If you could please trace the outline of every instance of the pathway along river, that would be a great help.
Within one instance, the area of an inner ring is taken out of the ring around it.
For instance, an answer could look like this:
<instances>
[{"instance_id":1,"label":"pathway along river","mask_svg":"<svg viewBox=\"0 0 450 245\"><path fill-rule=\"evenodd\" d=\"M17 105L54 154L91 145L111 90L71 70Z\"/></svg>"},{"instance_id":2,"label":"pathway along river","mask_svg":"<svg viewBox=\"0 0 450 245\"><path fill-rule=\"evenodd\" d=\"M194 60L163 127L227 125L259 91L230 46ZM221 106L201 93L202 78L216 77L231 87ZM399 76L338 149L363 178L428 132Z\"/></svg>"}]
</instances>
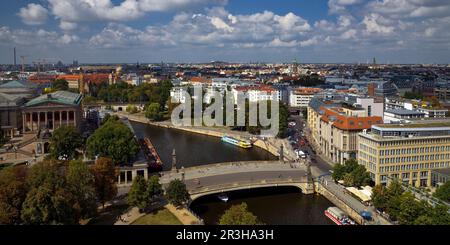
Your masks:
<instances>
[{"instance_id":1,"label":"pathway along river","mask_svg":"<svg viewBox=\"0 0 450 245\"><path fill-rule=\"evenodd\" d=\"M222 202L214 195L200 198L192 203L191 209L204 219L206 224L217 224L224 211L232 205L246 202L250 211L260 218L263 223L270 224L285 225L289 224L296 225L325 225L333 223L324 216L323 211L332 205L325 197L314 195L302 195L297 188L265 188L232 192L227 194L231 200L227 203ZM149 137L156 148L164 164L164 170L171 170L172 152L176 148L177 162L178 169L182 166L187 167L224 162L262 160L273 160L278 159L264 150L254 147L248 150L239 148L229 144L224 143L218 138L191 133L173 129L161 128L140 123L131 123L138 137Z\"/></svg>"}]
</instances>

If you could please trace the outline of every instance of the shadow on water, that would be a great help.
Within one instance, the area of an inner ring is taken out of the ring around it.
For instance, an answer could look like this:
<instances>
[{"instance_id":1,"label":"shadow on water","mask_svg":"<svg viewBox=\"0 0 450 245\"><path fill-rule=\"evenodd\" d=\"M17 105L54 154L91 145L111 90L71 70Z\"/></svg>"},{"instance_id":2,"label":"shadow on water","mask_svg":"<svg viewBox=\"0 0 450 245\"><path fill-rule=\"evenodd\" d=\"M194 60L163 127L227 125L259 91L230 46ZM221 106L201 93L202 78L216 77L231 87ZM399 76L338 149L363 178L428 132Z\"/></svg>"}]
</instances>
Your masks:
<instances>
[{"instance_id":1,"label":"shadow on water","mask_svg":"<svg viewBox=\"0 0 450 245\"><path fill-rule=\"evenodd\" d=\"M233 205L238 205L244 202L247 203L249 210L259 218L263 223L271 225L333 225L333 223L322 213L329 207L334 205L322 196L314 195L304 195L298 188L292 187L272 187L270 188L262 188L230 192L226 193L230 200L226 203L220 200L217 195L212 195L201 197L191 204L191 209L204 219L206 224L217 224L222 214Z\"/></svg>"},{"instance_id":2,"label":"shadow on water","mask_svg":"<svg viewBox=\"0 0 450 245\"><path fill-rule=\"evenodd\" d=\"M276 157L266 151L256 147L249 149L244 149L222 142L220 138L196 134L173 129L162 128L145 124L132 122L132 125L138 137L149 137L156 148L164 164L164 170L170 170L172 161L172 151L176 148L177 162L177 166L189 167L224 162L263 160L276 160Z\"/></svg>"}]
</instances>

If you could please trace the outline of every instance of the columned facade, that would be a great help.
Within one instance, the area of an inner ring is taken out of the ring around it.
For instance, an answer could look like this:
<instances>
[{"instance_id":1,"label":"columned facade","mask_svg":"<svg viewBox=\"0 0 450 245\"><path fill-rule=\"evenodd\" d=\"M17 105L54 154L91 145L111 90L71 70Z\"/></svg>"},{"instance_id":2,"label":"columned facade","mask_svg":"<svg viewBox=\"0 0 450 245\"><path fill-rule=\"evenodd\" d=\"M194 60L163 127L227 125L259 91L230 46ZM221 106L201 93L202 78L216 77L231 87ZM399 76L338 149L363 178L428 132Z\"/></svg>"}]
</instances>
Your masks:
<instances>
[{"instance_id":1,"label":"columned facade","mask_svg":"<svg viewBox=\"0 0 450 245\"><path fill-rule=\"evenodd\" d=\"M81 120L81 112L79 108L56 108L48 107L46 108L25 108L22 115L23 123L23 132L36 132L42 129L54 130L62 126L71 126L78 127Z\"/></svg>"}]
</instances>

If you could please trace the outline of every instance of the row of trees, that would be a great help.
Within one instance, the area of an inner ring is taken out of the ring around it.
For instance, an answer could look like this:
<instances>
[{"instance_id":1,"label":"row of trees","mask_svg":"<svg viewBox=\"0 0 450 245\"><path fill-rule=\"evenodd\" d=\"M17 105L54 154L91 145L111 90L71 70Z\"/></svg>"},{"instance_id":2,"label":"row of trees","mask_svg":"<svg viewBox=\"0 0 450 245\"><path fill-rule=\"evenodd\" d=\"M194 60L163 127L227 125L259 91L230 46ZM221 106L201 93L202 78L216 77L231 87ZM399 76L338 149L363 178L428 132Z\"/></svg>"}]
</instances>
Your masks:
<instances>
[{"instance_id":1,"label":"row of trees","mask_svg":"<svg viewBox=\"0 0 450 245\"><path fill-rule=\"evenodd\" d=\"M314 74L307 75L301 76L295 81L291 82L294 84L292 85L298 86L313 87L325 84L325 79L319 75L314 73Z\"/></svg>"},{"instance_id":2,"label":"row of trees","mask_svg":"<svg viewBox=\"0 0 450 245\"><path fill-rule=\"evenodd\" d=\"M117 194L116 180L117 176L117 170L111 160L107 158L101 158L91 167L81 161L43 161L30 168L23 166L5 168L0 173L0 224L78 224L80 220L92 217L97 212L97 202L104 204Z\"/></svg>"},{"instance_id":3,"label":"row of trees","mask_svg":"<svg viewBox=\"0 0 450 245\"><path fill-rule=\"evenodd\" d=\"M373 204L377 209L388 213L391 219L405 225L450 225L450 215L448 212L448 206L440 205L433 207L426 201L418 201L412 193L404 191L399 181L392 181L388 187L381 185L374 186L372 197Z\"/></svg>"},{"instance_id":4,"label":"row of trees","mask_svg":"<svg viewBox=\"0 0 450 245\"><path fill-rule=\"evenodd\" d=\"M447 181L445 184L437 188L436 192L434 193L434 197L441 199L442 201L450 203L450 181Z\"/></svg>"},{"instance_id":5,"label":"row of trees","mask_svg":"<svg viewBox=\"0 0 450 245\"><path fill-rule=\"evenodd\" d=\"M152 175L147 182L143 176L137 176L134 180L127 197L127 203L131 206L136 206L141 210L145 210L155 202L157 198L161 197L164 191L159 181L159 177L155 175ZM257 217L249 211L246 202L239 205L234 205L225 212L221 217L219 223L221 225L262 225L263 223L259 221ZM169 183L166 189L166 199L172 204L177 207L181 206L189 201L189 194L185 185L180 179L175 179Z\"/></svg>"},{"instance_id":6,"label":"row of trees","mask_svg":"<svg viewBox=\"0 0 450 245\"><path fill-rule=\"evenodd\" d=\"M120 102L124 103L129 102L144 102L149 104L154 103L158 103L162 109L165 108L166 104L169 99L170 95L170 91L172 87L172 83L169 81L163 81L157 84L150 84L144 83L138 86L134 86L123 82L119 82L113 85L103 84L94 89L95 93L92 93L92 96L97 98L106 102Z\"/></svg>"},{"instance_id":7,"label":"row of trees","mask_svg":"<svg viewBox=\"0 0 450 245\"><path fill-rule=\"evenodd\" d=\"M135 140L134 135L131 130L116 117L108 117L99 129L98 129L86 141L81 134L78 129L72 126L63 126L55 130L50 141L50 153L49 158L57 160L73 160L79 158L86 142L86 151L88 156L92 158L99 157L109 157L117 164L130 162L135 156L139 150L139 146Z\"/></svg>"},{"instance_id":8,"label":"row of trees","mask_svg":"<svg viewBox=\"0 0 450 245\"><path fill-rule=\"evenodd\" d=\"M348 160L344 162L346 163L342 164L337 164L334 166L332 176L335 181L343 180L345 186L360 186L371 185L373 182L370 177L370 174L366 170L365 166L358 164L357 160L353 159Z\"/></svg>"}]
</instances>

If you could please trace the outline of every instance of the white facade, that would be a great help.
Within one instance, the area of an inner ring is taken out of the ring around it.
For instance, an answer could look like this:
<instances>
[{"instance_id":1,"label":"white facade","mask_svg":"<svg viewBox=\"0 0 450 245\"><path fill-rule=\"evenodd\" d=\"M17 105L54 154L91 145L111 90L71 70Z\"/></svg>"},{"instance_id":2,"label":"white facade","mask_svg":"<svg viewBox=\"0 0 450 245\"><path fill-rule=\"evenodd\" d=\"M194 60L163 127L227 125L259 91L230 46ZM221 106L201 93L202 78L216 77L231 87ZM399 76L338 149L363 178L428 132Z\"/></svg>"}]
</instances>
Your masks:
<instances>
[{"instance_id":1,"label":"white facade","mask_svg":"<svg viewBox=\"0 0 450 245\"><path fill-rule=\"evenodd\" d=\"M186 97L184 93L187 92L187 88L185 87L175 87L170 91L171 101L173 103L185 103L186 101Z\"/></svg>"},{"instance_id":2,"label":"white facade","mask_svg":"<svg viewBox=\"0 0 450 245\"><path fill-rule=\"evenodd\" d=\"M382 102L376 102L374 98L373 98L367 97L369 98L357 98L357 102L356 103L366 110L367 116L378 116L383 117L384 113L384 103Z\"/></svg>"},{"instance_id":3,"label":"white facade","mask_svg":"<svg viewBox=\"0 0 450 245\"><path fill-rule=\"evenodd\" d=\"M289 105L292 107L308 107L308 105L310 101L314 96L314 94L299 94L294 92L296 91L290 91L289 98Z\"/></svg>"}]
</instances>

